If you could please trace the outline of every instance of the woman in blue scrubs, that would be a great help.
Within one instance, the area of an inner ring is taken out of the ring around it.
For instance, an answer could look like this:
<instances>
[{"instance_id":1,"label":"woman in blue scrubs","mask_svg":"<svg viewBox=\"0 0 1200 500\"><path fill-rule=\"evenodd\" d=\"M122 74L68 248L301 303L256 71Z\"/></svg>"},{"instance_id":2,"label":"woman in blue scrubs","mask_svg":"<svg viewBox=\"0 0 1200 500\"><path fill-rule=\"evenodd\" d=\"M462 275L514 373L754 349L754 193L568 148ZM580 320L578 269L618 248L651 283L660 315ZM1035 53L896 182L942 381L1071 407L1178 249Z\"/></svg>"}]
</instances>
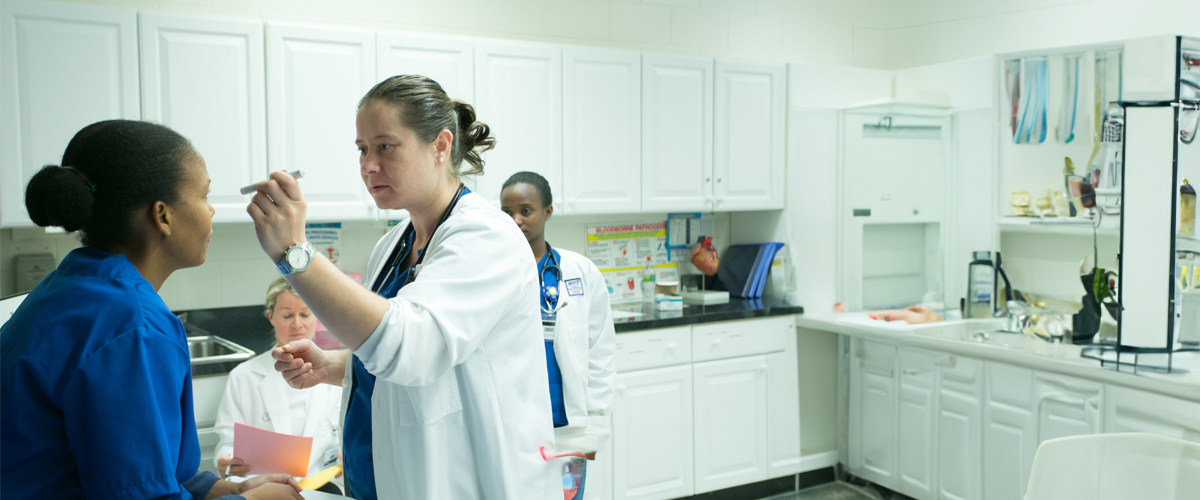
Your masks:
<instances>
[{"instance_id":1,"label":"woman in blue scrubs","mask_svg":"<svg viewBox=\"0 0 1200 500\"><path fill-rule=\"evenodd\" d=\"M551 187L545 178L535 172L518 172L503 183L501 194L501 210L510 215L525 236L539 268L539 298L557 452L580 452L591 461L610 436L609 411L613 398L615 335L607 285L595 264L580 254L564 249L551 247L545 238L545 223L553 214ZM564 482L565 491L576 490L567 500L583 498L587 461L575 459L571 465L570 476L579 475L578 483L569 486Z\"/></svg>"},{"instance_id":2,"label":"woman in blue scrubs","mask_svg":"<svg viewBox=\"0 0 1200 500\"><path fill-rule=\"evenodd\" d=\"M184 329L156 292L175 270L201 265L205 261L214 211L207 199L210 183L204 160L185 138L165 126L137 121L115 120L91 124L77 133L66 148L60 166L46 166L29 181L25 201L30 218L40 226L59 226L70 232L79 231L83 246L73 251L27 297L0 331L0 495L6 500L40 499L298 499L299 486L287 475L264 475L243 483L224 482L210 472L197 474L200 452L194 419L189 350Z\"/></svg>"}]
</instances>

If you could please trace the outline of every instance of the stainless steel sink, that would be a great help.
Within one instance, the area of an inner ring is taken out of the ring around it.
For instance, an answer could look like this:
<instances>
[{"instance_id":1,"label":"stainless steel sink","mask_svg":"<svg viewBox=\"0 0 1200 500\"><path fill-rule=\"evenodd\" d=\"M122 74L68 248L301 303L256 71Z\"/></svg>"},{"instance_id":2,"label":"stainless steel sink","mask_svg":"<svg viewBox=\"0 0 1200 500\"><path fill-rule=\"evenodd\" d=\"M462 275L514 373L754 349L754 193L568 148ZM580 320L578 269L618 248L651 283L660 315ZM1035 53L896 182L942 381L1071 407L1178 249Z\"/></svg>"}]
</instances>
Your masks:
<instances>
[{"instance_id":1,"label":"stainless steel sink","mask_svg":"<svg viewBox=\"0 0 1200 500\"><path fill-rule=\"evenodd\" d=\"M208 335L187 338L192 366L228 362L237 362L247 360L256 354L251 350L218 336Z\"/></svg>"}]
</instances>

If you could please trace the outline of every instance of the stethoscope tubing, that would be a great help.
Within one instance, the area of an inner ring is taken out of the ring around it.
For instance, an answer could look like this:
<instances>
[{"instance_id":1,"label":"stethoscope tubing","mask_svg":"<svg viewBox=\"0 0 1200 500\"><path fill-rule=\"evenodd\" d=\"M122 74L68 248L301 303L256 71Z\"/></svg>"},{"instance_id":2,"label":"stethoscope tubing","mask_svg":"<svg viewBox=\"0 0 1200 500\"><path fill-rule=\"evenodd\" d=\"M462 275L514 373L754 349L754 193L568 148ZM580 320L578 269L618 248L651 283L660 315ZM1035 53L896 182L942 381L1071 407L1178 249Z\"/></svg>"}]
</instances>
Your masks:
<instances>
[{"instance_id":1,"label":"stethoscope tubing","mask_svg":"<svg viewBox=\"0 0 1200 500\"><path fill-rule=\"evenodd\" d=\"M539 303L541 311L546 314L555 314L565 306L567 302L563 298L561 293L556 294L556 301L554 306L548 309L541 303L551 303L544 280L545 272L552 271L555 277L559 287L563 286L562 273L559 263L549 243L547 241L547 265L540 268L538 272L539 280L539 289L542 299Z\"/></svg>"}]
</instances>

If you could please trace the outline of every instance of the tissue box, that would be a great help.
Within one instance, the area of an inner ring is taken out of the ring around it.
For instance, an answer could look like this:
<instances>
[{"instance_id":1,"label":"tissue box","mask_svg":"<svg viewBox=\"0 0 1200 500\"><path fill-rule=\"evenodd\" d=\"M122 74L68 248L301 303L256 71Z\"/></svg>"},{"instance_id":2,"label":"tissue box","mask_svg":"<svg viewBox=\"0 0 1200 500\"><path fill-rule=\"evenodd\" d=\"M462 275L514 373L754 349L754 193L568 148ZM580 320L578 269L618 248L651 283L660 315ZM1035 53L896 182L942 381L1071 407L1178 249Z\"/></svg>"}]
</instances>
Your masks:
<instances>
[{"instance_id":1,"label":"tissue box","mask_svg":"<svg viewBox=\"0 0 1200 500\"><path fill-rule=\"evenodd\" d=\"M681 296L657 294L654 301L658 310L683 310L683 302Z\"/></svg>"}]
</instances>

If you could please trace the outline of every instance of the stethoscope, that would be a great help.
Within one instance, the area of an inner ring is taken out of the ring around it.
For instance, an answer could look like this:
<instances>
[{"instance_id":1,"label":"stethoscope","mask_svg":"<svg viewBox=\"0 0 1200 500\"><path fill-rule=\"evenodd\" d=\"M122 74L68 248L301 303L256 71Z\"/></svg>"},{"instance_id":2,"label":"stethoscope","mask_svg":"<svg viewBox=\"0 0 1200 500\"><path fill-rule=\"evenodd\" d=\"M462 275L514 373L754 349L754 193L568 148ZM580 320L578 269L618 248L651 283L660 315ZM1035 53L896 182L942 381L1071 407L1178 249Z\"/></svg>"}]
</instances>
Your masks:
<instances>
[{"instance_id":1,"label":"stethoscope","mask_svg":"<svg viewBox=\"0 0 1200 500\"><path fill-rule=\"evenodd\" d=\"M546 243L547 255L547 264L539 270L539 281L542 300L540 306L542 313L549 315L555 314L564 307L566 306L566 302L559 294L558 286L546 284L544 279L546 271L551 271L556 279L556 283L560 286L563 282L562 277L562 272L557 258L549 243ZM547 304L551 303L551 299L557 299L552 308L547 309L543 304Z\"/></svg>"},{"instance_id":2,"label":"stethoscope","mask_svg":"<svg viewBox=\"0 0 1200 500\"><path fill-rule=\"evenodd\" d=\"M409 225L401 236L399 244L394 249L389 259L389 265L384 268L388 271L380 274L374 285L373 290L378 293L387 279L407 257L407 251L409 235L414 229L410 219ZM466 189L465 185L460 184L451 202L446 209L433 231L434 234L448 218ZM415 281L417 273L417 267L422 264L424 256L429 252L421 252L416 261L409 269L406 279L401 288ZM431 233L430 241L434 240Z\"/></svg>"}]
</instances>

